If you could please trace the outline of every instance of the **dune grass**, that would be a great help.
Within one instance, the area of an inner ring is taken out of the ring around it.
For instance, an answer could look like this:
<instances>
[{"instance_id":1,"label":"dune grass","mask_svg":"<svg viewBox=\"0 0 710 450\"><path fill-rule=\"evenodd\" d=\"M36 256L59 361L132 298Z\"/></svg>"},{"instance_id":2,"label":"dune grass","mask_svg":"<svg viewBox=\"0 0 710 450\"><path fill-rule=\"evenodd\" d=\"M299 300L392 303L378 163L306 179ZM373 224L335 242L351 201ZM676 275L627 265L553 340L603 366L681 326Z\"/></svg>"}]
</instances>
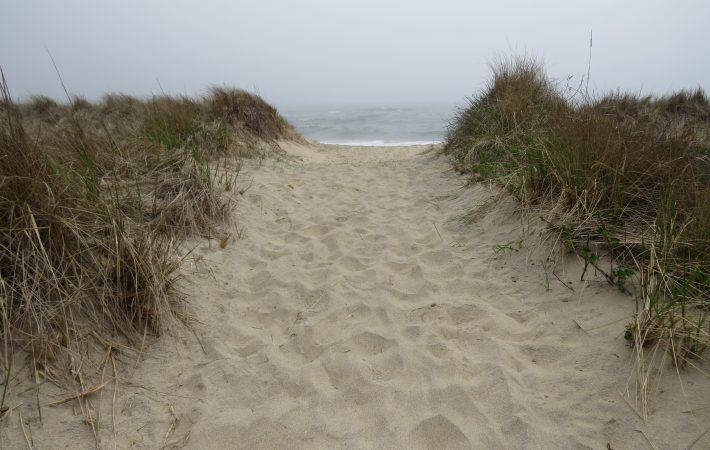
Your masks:
<instances>
[{"instance_id":1,"label":"dune grass","mask_svg":"<svg viewBox=\"0 0 710 450\"><path fill-rule=\"evenodd\" d=\"M181 275L181 244L187 236L212 236L228 224L235 197L224 192L233 189L239 163L225 167L225 157L261 156L278 139L296 138L296 134L275 109L256 96L236 89L214 88L201 99L164 96L142 99L116 94L107 95L97 104L75 96L65 105L39 95L16 105L4 77L0 85L0 216L0 310L3 385L0 412L5 407L9 383L19 369L13 370L13 361L20 355L28 356L30 372L63 386L89 378L88 349L98 346L103 356L107 342L120 342L127 347L140 345L147 334L160 335L185 317L182 298L177 282Z\"/></svg>"},{"instance_id":2,"label":"dune grass","mask_svg":"<svg viewBox=\"0 0 710 450\"><path fill-rule=\"evenodd\" d=\"M693 363L710 343L710 174L710 101L701 89L659 97L614 93L595 98L564 87L548 77L540 63L530 58L513 58L494 64L489 85L452 119L444 149L453 156L456 166L478 180L495 181L519 199L526 208L536 210L559 237L566 247L622 291L631 291L639 298L637 312L627 328L626 337L638 350L655 342L669 348L676 364Z\"/></svg>"}]
</instances>

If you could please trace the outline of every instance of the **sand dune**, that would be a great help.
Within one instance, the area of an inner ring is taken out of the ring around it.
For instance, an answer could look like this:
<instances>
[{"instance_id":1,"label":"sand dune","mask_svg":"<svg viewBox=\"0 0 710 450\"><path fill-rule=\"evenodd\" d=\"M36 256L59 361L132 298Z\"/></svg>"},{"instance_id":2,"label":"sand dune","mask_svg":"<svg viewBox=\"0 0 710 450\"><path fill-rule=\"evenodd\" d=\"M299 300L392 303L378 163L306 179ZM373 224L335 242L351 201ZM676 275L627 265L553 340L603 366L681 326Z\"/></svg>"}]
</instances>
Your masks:
<instances>
[{"instance_id":1,"label":"sand dune","mask_svg":"<svg viewBox=\"0 0 710 450\"><path fill-rule=\"evenodd\" d=\"M485 212L469 224L461 216L492 195L483 185L462 189L465 179L452 171L446 159L427 147L357 148L309 145L287 145L291 159L247 163L240 178L244 192L235 217L242 234L225 248L202 242L197 250L189 306L198 321L194 328L200 343L187 332L177 344L167 337L149 347L129 386L122 387L116 410L117 433L104 432L103 446L156 448L167 442L191 448L566 448L650 448L649 440L659 448L685 448L707 428L707 410L685 415L682 411L708 406L708 378L690 370L684 377L687 396L671 372L662 380L646 425L622 397L632 373L633 354L621 337L634 301L600 282L580 283L580 269L572 262L556 272L574 291L554 278L546 289L540 258L518 247L521 220L510 203ZM78 417L67 414L58 424L48 420L43 431L36 431L35 440L53 446L92 441ZM710 447L708 435L695 448ZM172 428L170 407L178 419Z\"/></svg>"}]
</instances>

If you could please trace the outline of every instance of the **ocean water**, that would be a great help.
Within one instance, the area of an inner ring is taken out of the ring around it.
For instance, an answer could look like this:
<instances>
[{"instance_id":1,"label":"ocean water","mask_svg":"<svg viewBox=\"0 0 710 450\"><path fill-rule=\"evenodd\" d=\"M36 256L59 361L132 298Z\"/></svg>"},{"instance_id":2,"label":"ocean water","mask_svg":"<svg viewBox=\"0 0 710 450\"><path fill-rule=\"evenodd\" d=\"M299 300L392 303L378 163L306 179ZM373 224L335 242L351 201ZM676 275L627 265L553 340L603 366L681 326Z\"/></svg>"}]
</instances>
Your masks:
<instances>
[{"instance_id":1,"label":"ocean water","mask_svg":"<svg viewBox=\"0 0 710 450\"><path fill-rule=\"evenodd\" d=\"M353 107L293 108L280 110L281 114L302 134L312 139L330 144L369 145L405 145L437 143L444 139L447 125L456 110L452 105L411 105L407 106L385 106Z\"/></svg>"}]
</instances>

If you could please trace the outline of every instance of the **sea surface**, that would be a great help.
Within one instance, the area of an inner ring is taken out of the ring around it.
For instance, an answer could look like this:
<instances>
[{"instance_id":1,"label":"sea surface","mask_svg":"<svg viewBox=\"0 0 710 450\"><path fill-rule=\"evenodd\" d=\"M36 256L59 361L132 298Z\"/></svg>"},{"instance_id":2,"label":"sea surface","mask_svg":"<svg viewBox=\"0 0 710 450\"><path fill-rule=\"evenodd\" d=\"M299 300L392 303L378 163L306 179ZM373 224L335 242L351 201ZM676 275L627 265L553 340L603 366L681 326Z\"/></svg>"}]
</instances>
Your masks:
<instances>
[{"instance_id":1,"label":"sea surface","mask_svg":"<svg viewBox=\"0 0 710 450\"><path fill-rule=\"evenodd\" d=\"M353 106L310 108L290 108L280 109L281 114L303 135L323 143L336 144L383 146L425 144L441 142L445 136L447 125L456 111L453 105L411 105L407 106Z\"/></svg>"}]
</instances>

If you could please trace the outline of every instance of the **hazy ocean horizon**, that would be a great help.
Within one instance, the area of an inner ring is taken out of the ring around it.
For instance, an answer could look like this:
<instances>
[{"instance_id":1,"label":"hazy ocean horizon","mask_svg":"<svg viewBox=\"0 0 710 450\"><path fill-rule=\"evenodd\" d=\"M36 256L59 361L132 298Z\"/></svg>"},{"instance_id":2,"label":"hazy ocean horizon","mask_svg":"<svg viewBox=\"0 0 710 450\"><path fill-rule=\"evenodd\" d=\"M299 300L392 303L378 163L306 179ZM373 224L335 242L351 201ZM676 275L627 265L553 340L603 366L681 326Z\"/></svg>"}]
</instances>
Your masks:
<instances>
[{"instance_id":1,"label":"hazy ocean horizon","mask_svg":"<svg viewBox=\"0 0 710 450\"><path fill-rule=\"evenodd\" d=\"M456 111L452 105L411 105L409 106L354 106L310 108L287 108L280 111L283 116L292 123L301 134L323 143L332 144L367 145L375 146L427 144L440 142L444 139L448 122Z\"/></svg>"}]
</instances>

